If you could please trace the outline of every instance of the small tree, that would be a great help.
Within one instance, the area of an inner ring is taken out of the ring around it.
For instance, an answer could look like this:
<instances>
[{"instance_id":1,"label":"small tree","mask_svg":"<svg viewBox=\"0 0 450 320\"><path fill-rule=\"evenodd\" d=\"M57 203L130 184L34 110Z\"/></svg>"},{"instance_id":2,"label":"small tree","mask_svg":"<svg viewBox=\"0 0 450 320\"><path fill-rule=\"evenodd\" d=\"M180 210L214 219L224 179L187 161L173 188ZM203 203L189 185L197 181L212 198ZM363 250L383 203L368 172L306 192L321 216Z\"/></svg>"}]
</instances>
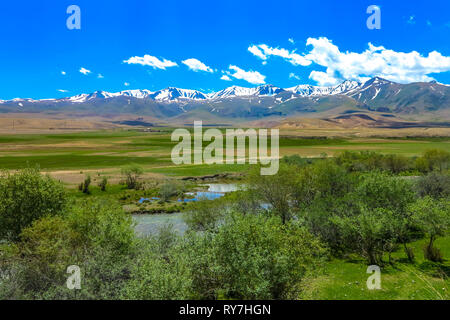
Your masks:
<instances>
[{"instance_id":1,"label":"small tree","mask_svg":"<svg viewBox=\"0 0 450 320\"><path fill-rule=\"evenodd\" d=\"M103 177L101 181L100 181L98 185L101 190L102 191L106 191L106 187L108 182L108 179L105 177Z\"/></svg>"},{"instance_id":2,"label":"small tree","mask_svg":"<svg viewBox=\"0 0 450 320\"><path fill-rule=\"evenodd\" d=\"M66 194L63 185L47 176L41 175L38 169L27 168L14 174L5 173L0 176L0 239L5 239L14 241L18 240L22 229L29 226L36 220L45 215L55 215L61 213L65 207L67 200Z\"/></svg>"},{"instance_id":3,"label":"small tree","mask_svg":"<svg viewBox=\"0 0 450 320\"><path fill-rule=\"evenodd\" d=\"M183 188L181 184L175 181L166 180L160 187L159 190L159 194L161 198L162 201L167 201L173 196L179 195L183 194Z\"/></svg>"},{"instance_id":4,"label":"small tree","mask_svg":"<svg viewBox=\"0 0 450 320\"><path fill-rule=\"evenodd\" d=\"M345 241L349 247L354 249L367 259L368 264L381 264L383 253L386 249L390 247L395 239L392 238L390 230L390 217L392 217L392 213L387 210L381 209L372 209L362 208L360 214L348 217L341 217L335 216L331 218L332 220L339 228Z\"/></svg>"},{"instance_id":5,"label":"small tree","mask_svg":"<svg viewBox=\"0 0 450 320\"><path fill-rule=\"evenodd\" d=\"M432 261L442 261L442 256L438 248L434 248L434 242L437 237L445 235L450 227L450 201L446 199L440 201L427 196L426 198L420 199L410 207L414 220L424 233L425 232L429 237L429 243L424 247L425 258Z\"/></svg>"},{"instance_id":6,"label":"small tree","mask_svg":"<svg viewBox=\"0 0 450 320\"><path fill-rule=\"evenodd\" d=\"M361 181L356 190L360 203L364 204L367 208L374 209L386 209L392 212L396 225L396 232L399 240L403 245L406 254L409 260L413 261L413 254L411 250L407 245L410 240L410 232L411 218L407 209L410 204L414 202L415 196L411 183L402 178L390 176L386 174L378 172L374 172L362 177Z\"/></svg>"},{"instance_id":7,"label":"small tree","mask_svg":"<svg viewBox=\"0 0 450 320\"><path fill-rule=\"evenodd\" d=\"M143 169L139 166L135 164L130 164L130 165L123 167L121 172L125 177L126 184L128 189L138 189L139 187L139 181L138 181L140 177L143 173Z\"/></svg>"},{"instance_id":8,"label":"small tree","mask_svg":"<svg viewBox=\"0 0 450 320\"><path fill-rule=\"evenodd\" d=\"M421 157L416 160L416 166L419 171L426 172L431 171L436 169L441 172L448 167L448 163L450 162L450 153L446 151L437 149L426 150L422 157Z\"/></svg>"},{"instance_id":9,"label":"small tree","mask_svg":"<svg viewBox=\"0 0 450 320\"><path fill-rule=\"evenodd\" d=\"M90 175L87 175L82 185L82 192L86 194L90 194L90 192L89 187L91 183L91 179Z\"/></svg>"},{"instance_id":10,"label":"small tree","mask_svg":"<svg viewBox=\"0 0 450 320\"><path fill-rule=\"evenodd\" d=\"M450 176L448 175L440 174L436 172L432 172L427 175L420 177L417 183L416 187L418 194L422 197L427 196L431 196L435 198L448 197L450 194Z\"/></svg>"}]
</instances>

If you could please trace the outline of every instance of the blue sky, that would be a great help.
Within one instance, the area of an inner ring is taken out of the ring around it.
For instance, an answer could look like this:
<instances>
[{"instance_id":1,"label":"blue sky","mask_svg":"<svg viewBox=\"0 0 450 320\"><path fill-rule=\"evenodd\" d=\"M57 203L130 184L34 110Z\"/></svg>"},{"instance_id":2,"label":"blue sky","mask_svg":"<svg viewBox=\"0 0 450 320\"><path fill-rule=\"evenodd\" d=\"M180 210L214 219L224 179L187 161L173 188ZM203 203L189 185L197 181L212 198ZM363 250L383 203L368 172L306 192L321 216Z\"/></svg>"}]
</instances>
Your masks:
<instances>
[{"instance_id":1,"label":"blue sky","mask_svg":"<svg viewBox=\"0 0 450 320\"><path fill-rule=\"evenodd\" d=\"M331 85L348 78L362 81L368 77L379 75L400 82L435 80L450 84L450 0L408 1L379 0L357 1L316 0L312 1L247 1L243 0L213 1L136 1L78 1L2 1L0 7L0 99L11 99L16 97L43 98L63 97L98 90L104 90L113 92L130 89L148 89L153 91L170 86L206 91L216 91L232 85L247 86L268 83L283 87L306 83L324 85ZM67 7L74 4L81 8L81 30L70 30L66 27ZM381 30L369 30L365 24L369 15L365 12L369 5L379 5L381 12Z\"/></svg>"}]
</instances>

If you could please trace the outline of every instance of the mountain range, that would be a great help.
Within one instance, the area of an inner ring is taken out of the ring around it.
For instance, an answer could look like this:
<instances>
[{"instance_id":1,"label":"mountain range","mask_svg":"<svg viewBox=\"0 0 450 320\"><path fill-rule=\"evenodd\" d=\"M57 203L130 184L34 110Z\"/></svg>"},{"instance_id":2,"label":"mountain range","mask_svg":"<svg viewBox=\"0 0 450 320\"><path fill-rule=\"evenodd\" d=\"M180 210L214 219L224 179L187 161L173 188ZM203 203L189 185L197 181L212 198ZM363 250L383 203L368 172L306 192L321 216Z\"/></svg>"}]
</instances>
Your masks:
<instances>
[{"instance_id":1,"label":"mountain range","mask_svg":"<svg viewBox=\"0 0 450 320\"><path fill-rule=\"evenodd\" d=\"M40 100L26 99L0 100L0 113L11 113L15 112L54 114L58 113L82 116L101 116L130 115L149 116L158 119L188 119L192 118L217 120L222 118L233 119L258 119L268 117L280 117L327 112L341 113L367 110L402 115L419 115L428 114L446 118L450 113L450 86L434 82L425 82L405 84L395 83L379 77L375 77L363 83L348 80L336 86L324 87L308 85L300 85L289 88L281 88L269 84L251 88L233 86L214 93L204 93L197 90L183 89L172 87L156 91L142 90L128 90L114 93L103 91L99 91L58 99L44 99Z\"/></svg>"}]
</instances>

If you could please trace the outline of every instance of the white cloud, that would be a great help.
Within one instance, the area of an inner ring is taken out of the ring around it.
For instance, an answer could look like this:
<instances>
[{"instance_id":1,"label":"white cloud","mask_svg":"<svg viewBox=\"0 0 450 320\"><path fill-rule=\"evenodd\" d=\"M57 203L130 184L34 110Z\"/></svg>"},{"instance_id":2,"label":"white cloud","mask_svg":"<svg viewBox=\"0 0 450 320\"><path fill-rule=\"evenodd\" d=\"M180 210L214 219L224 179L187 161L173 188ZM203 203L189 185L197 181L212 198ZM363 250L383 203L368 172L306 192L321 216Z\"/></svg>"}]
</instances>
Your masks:
<instances>
[{"instance_id":1,"label":"white cloud","mask_svg":"<svg viewBox=\"0 0 450 320\"><path fill-rule=\"evenodd\" d=\"M295 44L295 42L293 38L289 38L288 40L291 44Z\"/></svg>"},{"instance_id":2,"label":"white cloud","mask_svg":"<svg viewBox=\"0 0 450 320\"><path fill-rule=\"evenodd\" d=\"M309 38L306 44L312 46L312 48L305 58L316 63L326 68L326 72L312 71L310 78L316 80L319 84L334 83L344 80L355 80L362 81L367 80L368 77L379 76L395 82L405 83L434 80L428 74L450 71L450 57L443 56L437 51L430 52L426 57L415 51L409 53L399 52L387 49L382 46L375 46L369 43L367 49L361 53L351 52L343 52L327 38Z\"/></svg>"},{"instance_id":3,"label":"white cloud","mask_svg":"<svg viewBox=\"0 0 450 320\"><path fill-rule=\"evenodd\" d=\"M82 68L78 71L81 73L85 75L89 74L90 72L91 74L91 71L83 67L80 67Z\"/></svg>"},{"instance_id":4,"label":"white cloud","mask_svg":"<svg viewBox=\"0 0 450 320\"><path fill-rule=\"evenodd\" d=\"M66 75L66 72L65 71L61 71L62 76L63 75Z\"/></svg>"},{"instance_id":5,"label":"white cloud","mask_svg":"<svg viewBox=\"0 0 450 320\"><path fill-rule=\"evenodd\" d=\"M196 72L199 71L203 71L213 73L214 71L214 70L197 59L193 58L192 58L182 61L183 65L184 64L191 70Z\"/></svg>"},{"instance_id":6,"label":"white cloud","mask_svg":"<svg viewBox=\"0 0 450 320\"><path fill-rule=\"evenodd\" d=\"M129 86L130 84L131 83L125 82L124 81L124 86Z\"/></svg>"},{"instance_id":7,"label":"white cloud","mask_svg":"<svg viewBox=\"0 0 450 320\"><path fill-rule=\"evenodd\" d=\"M228 75L237 79L244 80L252 84L265 84L265 76L256 71L246 71L236 66L230 64L229 69L234 71L234 73L228 72L227 73Z\"/></svg>"},{"instance_id":8,"label":"white cloud","mask_svg":"<svg viewBox=\"0 0 450 320\"><path fill-rule=\"evenodd\" d=\"M290 79L293 79L300 80L300 77L294 73L290 73L289 76Z\"/></svg>"},{"instance_id":9,"label":"white cloud","mask_svg":"<svg viewBox=\"0 0 450 320\"><path fill-rule=\"evenodd\" d=\"M102 79L105 77L101 74L98 74L97 78Z\"/></svg>"},{"instance_id":10,"label":"white cloud","mask_svg":"<svg viewBox=\"0 0 450 320\"><path fill-rule=\"evenodd\" d=\"M60 89L58 89L59 92L64 93L70 92L68 90Z\"/></svg>"},{"instance_id":11,"label":"white cloud","mask_svg":"<svg viewBox=\"0 0 450 320\"><path fill-rule=\"evenodd\" d=\"M257 46L253 45L249 47L248 50L249 51L254 55L258 57L263 60L266 60L267 58L267 57Z\"/></svg>"},{"instance_id":12,"label":"white cloud","mask_svg":"<svg viewBox=\"0 0 450 320\"><path fill-rule=\"evenodd\" d=\"M232 81L232 80L229 76L225 75L221 75L223 76L219 79L227 81Z\"/></svg>"},{"instance_id":13,"label":"white cloud","mask_svg":"<svg viewBox=\"0 0 450 320\"><path fill-rule=\"evenodd\" d=\"M339 80L335 78L331 73L331 75L325 72L317 71L312 71L310 74L309 78L317 82L319 86L331 86L339 84Z\"/></svg>"},{"instance_id":14,"label":"white cloud","mask_svg":"<svg viewBox=\"0 0 450 320\"><path fill-rule=\"evenodd\" d=\"M273 48L268 46L264 44L258 45L251 45L248 49L251 53L263 60L267 60L269 56L277 56L281 57L290 63L295 66L301 65L302 66L307 66L311 64L311 61L305 59L302 55L295 53L295 51L290 52L289 50L281 48Z\"/></svg>"},{"instance_id":15,"label":"white cloud","mask_svg":"<svg viewBox=\"0 0 450 320\"><path fill-rule=\"evenodd\" d=\"M414 24L416 23L415 18L415 17L416 16L412 15L408 18L407 23L410 24Z\"/></svg>"},{"instance_id":16,"label":"white cloud","mask_svg":"<svg viewBox=\"0 0 450 320\"><path fill-rule=\"evenodd\" d=\"M123 61L124 63L133 64L139 64L145 66L150 66L154 68L155 69L161 69L165 70L166 68L171 67L177 66L177 63L166 59L161 60L156 57L149 55L144 55L143 57L135 56Z\"/></svg>"}]
</instances>

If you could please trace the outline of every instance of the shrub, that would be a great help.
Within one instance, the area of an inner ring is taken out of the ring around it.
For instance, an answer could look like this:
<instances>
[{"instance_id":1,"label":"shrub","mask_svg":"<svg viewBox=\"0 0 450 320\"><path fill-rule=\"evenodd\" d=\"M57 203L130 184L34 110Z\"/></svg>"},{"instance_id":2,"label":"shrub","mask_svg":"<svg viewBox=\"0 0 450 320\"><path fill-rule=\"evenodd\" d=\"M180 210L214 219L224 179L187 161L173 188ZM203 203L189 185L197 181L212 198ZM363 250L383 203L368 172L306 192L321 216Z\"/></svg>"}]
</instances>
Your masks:
<instances>
[{"instance_id":1,"label":"shrub","mask_svg":"<svg viewBox=\"0 0 450 320\"><path fill-rule=\"evenodd\" d=\"M188 226L191 230L200 231L212 230L216 228L218 224L224 215L224 203L221 199L217 199L213 201L207 200L203 200L192 204L189 209L184 216L184 219Z\"/></svg>"},{"instance_id":2,"label":"shrub","mask_svg":"<svg viewBox=\"0 0 450 320\"><path fill-rule=\"evenodd\" d=\"M332 221L338 226L348 247L352 248L366 258L368 264L381 264L383 254L387 248L386 244L390 245L396 240L391 238L390 225L392 221L392 212L382 209L372 209L362 208L360 214L348 217L332 217Z\"/></svg>"},{"instance_id":3,"label":"shrub","mask_svg":"<svg viewBox=\"0 0 450 320\"><path fill-rule=\"evenodd\" d=\"M15 295L7 298L62 299L111 299L119 297L125 282L129 277L129 270L132 264L131 259L136 252L134 231L132 227L132 220L130 216L124 213L120 207L104 203L88 201L79 206L75 206L69 214L54 216L46 216L34 221L32 225L24 229L21 235L21 241L16 244L17 250L9 257L17 262L16 265L9 263L6 270L12 270L11 276L7 281L8 286L17 288ZM82 290L70 290L64 285L67 278L66 270L69 265L78 265L82 272Z\"/></svg>"},{"instance_id":4,"label":"shrub","mask_svg":"<svg viewBox=\"0 0 450 320\"><path fill-rule=\"evenodd\" d=\"M167 180L160 186L159 190L159 194L162 201L168 201L171 197L175 196L179 196L183 194L183 186L179 183L176 181Z\"/></svg>"},{"instance_id":5,"label":"shrub","mask_svg":"<svg viewBox=\"0 0 450 320\"><path fill-rule=\"evenodd\" d=\"M229 217L225 224L219 228L212 243L216 264L213 268L219 276L221 292L226 298L241 299L298 299L301 293L301 284L303 280L319 267L321 260L325 255L325 251L319 241L312 236L307 230L293 223L283 224L279 217L266 217L259 215L244 215L237 214Z\"/></svg>"},{"instance_id":6,"label":"shrub","mask_svg":"<svg viewBox=\"0 0 450 320\"><path fill-rule=\"evenodd\" d=\"M427 172L435 170L439 170L441 172L448 167L448 163L450 162L450 153L446 151L437 149L431 149L424 152L423 156L418 158L416 161L416 166L418 170L423 172Z\"/></svg>"},{"instance_id":7,"label":"shrub","mask_svg":"<svg viewBox=\"0 0 450 320\"><path fill-rule=\"evenodd\" d=\"M429 241L425 249L425 257L433 261L438 261L442 259L440 252L434 246L434 242L437 237L446 235L450 227L450 201L447 199L437 200L430 197L426 196L410 206L410 210L414 220L419 228L428 235ZM437 259L439 260L432 260Z\"/></svg>"},{"instance_id":8,"label":"shrub","mask_svg":"<svg viewBox=\"0 0 450 320\"><path fill-rule=\"evenodd\" d=\"M105 177L103 177L101 181L100 181L98 185L101 191L106 191L106 187L108 182L108 179Z\"/></svg>"},{"instance_id":9,"label":"shrub","mask_svg":"<svg viewBox=\"0 0 450 320\"><path fill-rule=\"evenodd\" d=\"M20 171L14 174L5 173L0 176L0 239L4 239L17 241L22 230L32 224L32 222L46 215L56 215L61 213L65 208L67 201L67 197L63 185L47 176L40 175L39 170L29 168Z\"/></svg>"},{"instance_id":10,"label":"shrub","mask_svg":"<svg viewBox=\"0 0 450 320\"><path fill-rule=\"evenodd\" d=\"M90 194L90 192L89 188L91 183L91 179L90 175L87 175L84 181L80 186L82 192L86 194Z\"/></svg>"},{"instance_id":11,"label":"shrub","mask_svg":"<svg viewBox=\"0 0 450 320\"><path fill-rule=\"evenodd\" d=\"M420 197L429 196L436 198L446 197L450 196L450 176L437 173L438 172L432 172L427 175L419 178L417 182L416 187L418 193Z\"/></svg>"},{"instance_id":12,"label":"shrub","mask_svg":"<svg viewBox=\"0 0 450 320\"><path fill-rule=\"evenodd\" d=\"M130 164L130 165L123 167L121 171L123 173L121 174L125 176L125 182L127 186L128 189L139 189L140 186L139 181L140 176L144 173L143 169L139 166L135 164Z\"/></svg>"},{"instance_id":13,"label":"shrub","mask_svg":"<svg viewBox=\"0 0 450 320\"><path fill-rule=\"evenodd\" d=\"M365 204L368 208L383 208L391 210L400 214L405 213L408 205L414 201L415 197L411 183L404 178L390 176L386 174L378 172L375 172L362 176L360 182L357 187L356 191L361 203Z\"/></svg>"}]
</instances>

